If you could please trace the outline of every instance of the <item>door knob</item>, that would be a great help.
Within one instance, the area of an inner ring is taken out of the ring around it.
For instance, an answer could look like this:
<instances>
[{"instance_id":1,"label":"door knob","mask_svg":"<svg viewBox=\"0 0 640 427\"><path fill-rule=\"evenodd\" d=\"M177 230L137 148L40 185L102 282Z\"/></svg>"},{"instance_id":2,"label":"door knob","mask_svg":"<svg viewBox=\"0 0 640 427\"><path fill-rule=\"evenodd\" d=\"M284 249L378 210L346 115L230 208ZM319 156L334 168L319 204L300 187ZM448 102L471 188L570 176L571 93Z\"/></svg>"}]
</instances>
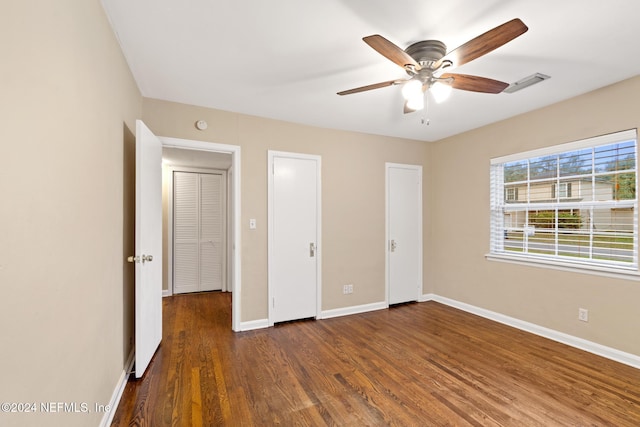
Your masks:
<instances>
[{"instance_id":1,"label":"door knob","mask_svg":"<svg viewBox=\"0 0 640 427\"><path fill-rule=\"evenodd\" d=\"M143 262L141 263L150 262L154 259L152 255L144 255L140 256L129 256L127 259L128 262L133 263L138 263Z\"/></svg>"}]
</instances>

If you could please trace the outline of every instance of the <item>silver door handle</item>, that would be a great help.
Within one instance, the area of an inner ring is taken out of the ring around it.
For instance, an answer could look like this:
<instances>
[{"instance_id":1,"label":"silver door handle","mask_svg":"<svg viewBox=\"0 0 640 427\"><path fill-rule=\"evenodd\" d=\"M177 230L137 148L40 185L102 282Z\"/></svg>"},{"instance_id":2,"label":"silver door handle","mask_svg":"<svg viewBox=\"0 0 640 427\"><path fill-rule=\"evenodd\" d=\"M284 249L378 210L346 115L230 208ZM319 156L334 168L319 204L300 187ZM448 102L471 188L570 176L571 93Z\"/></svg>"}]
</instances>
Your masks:
<instances>
[{"instance_id":1,"label":"silver door handle","mask_svg":"<svg viewBox=\"0 0 640 427\"><path fill-rule=\"evenodd\" d=\"M310 244L310 257L314 257L315 255L315 249L316 251L315 245L312 241Z\"/></svg>"},{"instance_id":2,"label":"silver door handle","mask_svg":"<svg viewBox=\"0 0 640 427\"><path fill-rule=\"evenodd\" d=\"M142 263L149 262L153 261L153 256L151 255L144 255L144 254L141 256L129 256L127 259L128 262L133 263Z\"/></svg>"},{"instance_id":3,"label":"silver door handle","mask_svg":"<svg viewBox=\"0 0 640 427\"><path fill-rule=\"evenodd\" d=\"M393 252L394 252L397 246L396 241L392 239L390 242L390 251Z\"/></svg>"}]
</instances>

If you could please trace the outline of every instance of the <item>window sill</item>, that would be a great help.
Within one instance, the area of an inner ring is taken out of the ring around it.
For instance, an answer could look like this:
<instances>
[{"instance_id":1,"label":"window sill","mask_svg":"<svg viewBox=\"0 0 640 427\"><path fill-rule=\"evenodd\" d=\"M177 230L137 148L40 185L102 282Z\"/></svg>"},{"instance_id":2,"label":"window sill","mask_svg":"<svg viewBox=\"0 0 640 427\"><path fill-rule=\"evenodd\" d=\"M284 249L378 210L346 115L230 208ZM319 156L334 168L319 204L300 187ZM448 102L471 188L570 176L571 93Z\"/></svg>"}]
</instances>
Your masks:
<instances>
[{"instance_id":1,"label":"window sill","mask_svg":"<svg viewBox=\"0 0 640 427\"><path fill-rule=\"evenodd\" d=\"M489 253L484 256L489 261L497 261L529 266L547 268L565 271L587 274L597 275L614 278L640 281L640 272L637 270L629 269L627 270L619 268L574 263L576 264L539 258L527 258L518 256L514 256L506 254L493 254Z\"/></svg>"}]
</instances>

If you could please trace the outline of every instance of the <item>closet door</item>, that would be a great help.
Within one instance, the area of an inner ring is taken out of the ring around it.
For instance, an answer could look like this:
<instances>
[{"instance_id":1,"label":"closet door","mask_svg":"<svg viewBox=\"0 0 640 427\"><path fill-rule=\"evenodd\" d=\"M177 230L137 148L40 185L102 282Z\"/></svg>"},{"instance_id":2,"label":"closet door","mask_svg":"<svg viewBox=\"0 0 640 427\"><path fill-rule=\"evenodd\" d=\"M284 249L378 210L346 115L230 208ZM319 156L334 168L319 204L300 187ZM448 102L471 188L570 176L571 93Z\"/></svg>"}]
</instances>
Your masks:
<instances>
[{"instance_id":1,"label":"closet door","mask_svg":"<svg viewBox=\"0 0 640 427\"><path fill-rule=\"evenodd\" d=\"M216 174L200 174L200 244L199 259L200 291L222 290L224 242L223 237L223 197L222 175Z\"/></svg>"},{"instance_id":2,"label":"closet door","mask_svg":"<svg viewBox=\"0 0 640 427\"><path fill-rule=\"evenodd\" d=\"M199 177L197 173L179 172L175 171L173 175L174 201L174 260L173 264L174 274L174 293L199 292L199 273L198 269L199 247L199 217L198 184Z\"/></svg>"},{"instance_id":3,"label":"closet door","mask_svg":"<svg viewBox=\"0 0 640 427\"><path fill-rule=\"evenodd\" d=\"M173 262L174 276L174 293L221 290L224 278L225 246L224 233L225 229L224 214L224 178L222 174L214 174L174 171L174 258Z\"/></svg>"},{"instance_id":4,"label":"closet door","mask_svg":"<svg viewBox=\"0 0 640 427\"><path fill-rule=\"evenodd\" d=\"M394 304L419 300L422 290L422 166L408 165L386 163L387 219L387 272L388 304Z\"/></svg>"}]
</instances>

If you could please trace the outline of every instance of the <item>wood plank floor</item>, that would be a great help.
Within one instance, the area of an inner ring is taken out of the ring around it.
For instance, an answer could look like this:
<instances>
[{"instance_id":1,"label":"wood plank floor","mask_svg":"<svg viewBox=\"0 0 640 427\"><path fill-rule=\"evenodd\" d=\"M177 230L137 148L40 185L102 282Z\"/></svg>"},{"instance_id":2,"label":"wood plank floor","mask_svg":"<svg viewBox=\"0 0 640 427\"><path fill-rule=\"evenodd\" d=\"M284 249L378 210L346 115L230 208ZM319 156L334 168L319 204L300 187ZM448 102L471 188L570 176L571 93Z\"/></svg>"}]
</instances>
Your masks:
<instances>
[{"instance_id":1,"label":"wood plank floor","mask_svg":"<svg viewBox=\"0 0 640 427\"><path fill-rule=\"evenodd\" d=\"M640 370L621 364L436 303L407 304L385 310L327 320L291 322L267 329L238 333L231 332L231 299L228 293L204 293L169 297L163 300L164 330L163 341L145 376L140 380L129 380L114 418L113 426L257 426L290 425L375 426L382 425L417 426L640 426Z\"/></svg>"}]
</instances>

